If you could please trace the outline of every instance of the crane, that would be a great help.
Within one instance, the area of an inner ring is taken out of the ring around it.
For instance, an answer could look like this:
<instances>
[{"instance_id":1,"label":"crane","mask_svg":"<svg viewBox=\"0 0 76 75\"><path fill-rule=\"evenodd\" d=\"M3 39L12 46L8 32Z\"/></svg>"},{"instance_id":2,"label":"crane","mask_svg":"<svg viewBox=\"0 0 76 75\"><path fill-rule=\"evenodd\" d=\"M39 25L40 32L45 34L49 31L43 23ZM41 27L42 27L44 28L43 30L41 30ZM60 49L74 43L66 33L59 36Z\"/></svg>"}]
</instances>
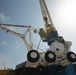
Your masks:
<instances>
[{"instance_id":1,"label":"crane","mask_svg":"<svg viewBox=\"0 0 76 75\"><path fill-rule=\"evenodd\" d=\"M16 36L21 38L24 42L28 52L27 54L27 58L26 62L25 67L37 67L41 65L45 67L52 64L58 64L62 66L65 66L70 63L76 62L76 55L75 53L70 51L70 48L72 44L71 41L68 41L64 40L64 38L63 37L58 35L58 32L55 27L53 23L49 12L47 6L45 2L45 0L39 0L41 10L44 24L44 28L40 28L39 30L35 29L29 25L27 26L22 25L6 24L0 24L0 29L5 30L5 31L10 33ZM32 41L31 37L32 33L31 35L31 30L35 33L39 33L40 36L43 42L47 42L48 46L49 46L48 50L45 51L47 52L39 52L38 50L39 44L36 50L35 48L34 50ZM27 28L26 32L23 34L17 32L6 28L3 26L9 26L18 27ZM30 41L29 44L26 38L26 35L29 31L29 37ZM19 65L18 65L17 68L21 66Z\"/></svg>"},{"instance_id":2,"label":"crane","mask_svg":"<svg viewBox=\"0 0 76 75\"><path fill-rule=\"evenodd\" d=\"M40 28L39 30L39 34L43 42L47 42L48 46L49 44L49 49L48 50L45 54L45 56L44 56L46 61L50 63L60 64L60 65L64 66L72 62L76 62L76 54L75 53L70 51L70 48L72 44L71 41L67 41L65 40L64 39L63 37L58 35L58 32L55 27L53 23L49 12L47 6L45 2L45 0L39 0L41 10L42 14L42 16L44 24L44 28Z\"/></svg>"},{"instance_id":3,"label":"crane","mask_svg":"<svg viewBox=\"0 0 76 75\"><path fill-rule=\"evenodd\" d=\"M45 0L39 0L41 10L44 24L44 28L40 28L39 31L38 31L41 38L43 42L47 42L49 46L49 49L45 52L39 52L36 50L31 50L27 53L27 57L28 61L26 61L26 67L36 67L41 65L45 67L52 64L58 64L62 66L66 66L68 64L72 62L76 62L76 54L75 53L70 51L70 48L72 44L70 41L65 41L63 37L62 36L58 36L58 32L57 32L56 28L55 28L51 18L50 14L46 5ZM18 66L17 67L18 69Z\"/></svg>"}]
</instances>

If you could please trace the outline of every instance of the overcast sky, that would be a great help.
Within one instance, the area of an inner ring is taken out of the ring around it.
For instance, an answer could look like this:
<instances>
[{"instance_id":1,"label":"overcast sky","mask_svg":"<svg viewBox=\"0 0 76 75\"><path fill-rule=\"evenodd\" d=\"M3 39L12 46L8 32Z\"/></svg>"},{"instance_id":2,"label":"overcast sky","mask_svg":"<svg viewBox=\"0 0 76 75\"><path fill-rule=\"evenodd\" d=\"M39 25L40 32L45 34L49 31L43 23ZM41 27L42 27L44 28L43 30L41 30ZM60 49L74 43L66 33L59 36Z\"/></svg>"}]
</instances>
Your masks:
<instances>
[{"instance_id":1,"label":"overcast sky","mask_svg":"<svg viewBox=\"0 0 76 75\"><path fill-rule=\"evenodd\" d=\"M0 23L8 23L24 25L30 25L35 28L40 29L38 28L44 27L43 20L42 21L42 16L40 7L39 2L38 0L0 0ZM76 46L75 48L76 42L76 0L45 0L47 5L53 21L54 25L57 30L59 34L59 35L63 36L66 41L71 41L72 43L71 50L75 52L76 54ZM25 46L23 40L18 37L11 34L4 32L6 31L0 30L0 68L4 68L2 64L3 62L4 64L8 69L9 67L14 69L16 65L20 63L25 61L26 59L26 57L27 51ZM25 31L21 29L15 28L9 28L11 29L19 32L23 32L24 33ZM46 49L48 47L45 43L44 45L41 45L42 50L43 49ZM35 38L34 40L41 40L37 38L37 39ZM39 41L34 41L34 43L36 43Z\"/></svg>"}]
</instances>

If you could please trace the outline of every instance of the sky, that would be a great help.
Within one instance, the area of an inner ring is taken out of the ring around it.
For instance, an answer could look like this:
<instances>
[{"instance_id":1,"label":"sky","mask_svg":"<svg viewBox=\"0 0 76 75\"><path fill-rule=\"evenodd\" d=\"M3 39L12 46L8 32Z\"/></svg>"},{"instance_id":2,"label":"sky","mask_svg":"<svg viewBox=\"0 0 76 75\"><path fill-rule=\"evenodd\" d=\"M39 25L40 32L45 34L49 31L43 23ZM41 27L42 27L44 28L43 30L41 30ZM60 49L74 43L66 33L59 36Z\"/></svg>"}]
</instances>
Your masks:
<instances>
[{"instance_id":1,"label":"sky","mask_svg":"<svg viewBox=\"0 0 76 75\"><path fill-rule=\"evenodd\" d=\"M0 23L13 24L26 25L30 25L35 28L38 29L44 27L41 11L39 3L39 0L0 0ZM45 0L51 16L53 22L55 27L57 30L59 34L59 35L63 36L66 41L70 41L72 42L71 51L75 52L76 54L75 44L76 46L76 0ZM26 61L27 50L24 43L22 39L16 36L9 33L7 33L4 31L0 29L0 69L3 69L4 67L9 68L9 67L15 69L16 65L21 63L25 61ZM23 33L27 30L26 29L16 28L10 27L6 27L13 30L17 32ZM33 36L34 40L33 39L33 43L34 43L38 45L40 39L38 35L35 35ZM40 45L40 48L44 50L46 50L48 48L47 44L42 42ZM35 39L34 37L36 37Z\"/></svg>"}]
</instances>

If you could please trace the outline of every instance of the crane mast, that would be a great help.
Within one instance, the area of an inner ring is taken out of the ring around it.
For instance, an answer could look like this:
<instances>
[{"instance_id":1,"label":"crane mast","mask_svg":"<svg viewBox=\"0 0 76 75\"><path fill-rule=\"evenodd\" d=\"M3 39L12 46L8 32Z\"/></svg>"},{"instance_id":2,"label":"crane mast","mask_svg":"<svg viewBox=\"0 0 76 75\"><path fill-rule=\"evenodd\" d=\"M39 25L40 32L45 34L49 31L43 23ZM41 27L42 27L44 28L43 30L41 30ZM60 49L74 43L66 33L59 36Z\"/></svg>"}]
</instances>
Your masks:
<instances>
[{"instance_id":1,"label":"crane mast","mask_svg":"<svg viewBox=\"0 0 76 75\"><path fill-rule=\"evenodd\" d=\"M57 36L57 33L56 28L55 28L50 15L46 4L45 1L46 0L39 0L40 4L40 6L41 10L44 23L44 29L41 28L39 32L40 36L41 36L42 40L48 42L50 39L49 40L50 36L48 35L54 34L52 35Z\"/></svg>"}]
</instances>

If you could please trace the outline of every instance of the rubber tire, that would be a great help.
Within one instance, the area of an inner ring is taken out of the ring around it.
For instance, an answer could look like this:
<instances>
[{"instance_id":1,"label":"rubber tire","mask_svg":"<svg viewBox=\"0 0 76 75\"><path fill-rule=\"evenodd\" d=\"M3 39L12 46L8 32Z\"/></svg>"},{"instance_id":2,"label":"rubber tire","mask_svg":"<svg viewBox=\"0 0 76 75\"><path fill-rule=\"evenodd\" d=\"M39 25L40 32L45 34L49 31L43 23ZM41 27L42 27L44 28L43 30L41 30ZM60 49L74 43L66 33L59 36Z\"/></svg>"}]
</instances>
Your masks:
<instances>
[{"instance_id":1,"label":"rubber tire","mask_svg":"<svg viewBox=\"0 0 76 75\"><path fill-rule=\"evenodd\" d=\"M76 55L74 52L69 52L67 55L67 59L71 62L76 62ZM75 56L75 58L73 58L72 59L71 54L74 54Z\"/></svg>"},{"instance_id":2,"label":"rubber tire","mask_svg":"<svg viewBox=\"0 0 76 75\"><path fill-rule=\"evenodd\" d=\"M40 57L39 53L35 50L30 50L27 54L27 59L31 62L37 62L38 61ZM37 56L36 58L32 58L31 55L32 52L34 52L38 55Z\"/></svg>"},{"instance_id":3,"label":"rubber tire","mask_svg":"<svg viewBox=\"0 0 76 75\"><path fill-rule=\"evenodd\" d=\"M56 58L56 57L55 53L51 51L47 51L45 54L45 59L46 61L52 63L50 62L55 62ZM49 56L50 53L54 55L53 59L52 57L51 59Z\"/></svg>"}]
</instances>

